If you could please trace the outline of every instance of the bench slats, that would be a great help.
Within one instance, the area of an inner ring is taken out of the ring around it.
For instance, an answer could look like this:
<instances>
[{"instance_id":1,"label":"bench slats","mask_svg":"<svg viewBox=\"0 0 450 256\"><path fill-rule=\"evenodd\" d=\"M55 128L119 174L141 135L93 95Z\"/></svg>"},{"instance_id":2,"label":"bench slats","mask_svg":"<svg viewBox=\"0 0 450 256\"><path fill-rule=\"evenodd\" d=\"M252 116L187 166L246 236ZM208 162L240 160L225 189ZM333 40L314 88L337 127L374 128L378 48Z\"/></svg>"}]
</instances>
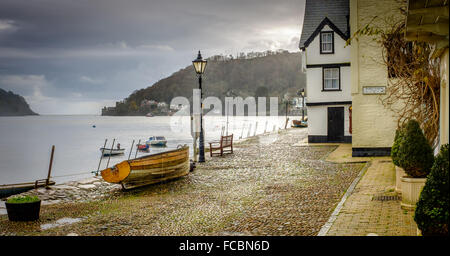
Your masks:
<instances>
[{"instance_id":1,"label":"bench slats","mask_svg":"<svg viewBox=\"0 0 450 256\"><path fill-rule=\"evenodd\" d=\"M210 148L210 156L217 155L223 156L223 153L233 153L233 134L226 136L221 136L221 137L220 141L209 142ZM220 153L216 153L212 152L215 150L220 150ZM228 150L224 150L224 148L231 148Z\"/></svg>"}]
</instances>

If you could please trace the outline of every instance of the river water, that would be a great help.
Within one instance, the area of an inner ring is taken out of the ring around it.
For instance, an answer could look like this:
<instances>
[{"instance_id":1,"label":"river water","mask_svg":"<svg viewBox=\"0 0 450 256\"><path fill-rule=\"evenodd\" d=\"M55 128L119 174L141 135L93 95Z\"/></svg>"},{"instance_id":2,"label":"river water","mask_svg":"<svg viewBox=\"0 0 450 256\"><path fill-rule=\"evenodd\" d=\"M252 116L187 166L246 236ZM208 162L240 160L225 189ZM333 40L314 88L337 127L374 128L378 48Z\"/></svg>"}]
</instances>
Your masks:
<instances>
[{"instance_id":1,"label":"river water","mask_svg":"<svg viewBox=\"0 0 450 256\"><path fill-rule=\"evenodd\" d=\"M151 148L149 154L175 149L178 145L188 144L192 153L192 145L193 141L190 130L190 120L189 116L181 117L123 117L101 116L68 116L55 115L49 116L0 117L0 184L27 182L46 178L49 165L51 146L55 144L55 151L52 172L52 179L58 183L73 180L77 180L92 176L91 172L97 170L101 154L99 148L103 146L106 138L108 139L107 147L111 147L113 139L120 143L121 147L126 149L123 155L110 157L109 167L128 158L133 140L143 143L151 136L165 136L168 141L166 148ZM286 117L229 117L228 124L228 134L234 134L235 140L249 136L284 128ZM221 134L226 132L226 117L218 116L206 116L204 120L205 140L205 147L209 146L206 142L219 139ZM106 167L108 159L103 157L100 170ZM131 154L131 158L135 158L135 145ZM147 153L138 152L138 157Z\"/></svg>"}]
</instances>

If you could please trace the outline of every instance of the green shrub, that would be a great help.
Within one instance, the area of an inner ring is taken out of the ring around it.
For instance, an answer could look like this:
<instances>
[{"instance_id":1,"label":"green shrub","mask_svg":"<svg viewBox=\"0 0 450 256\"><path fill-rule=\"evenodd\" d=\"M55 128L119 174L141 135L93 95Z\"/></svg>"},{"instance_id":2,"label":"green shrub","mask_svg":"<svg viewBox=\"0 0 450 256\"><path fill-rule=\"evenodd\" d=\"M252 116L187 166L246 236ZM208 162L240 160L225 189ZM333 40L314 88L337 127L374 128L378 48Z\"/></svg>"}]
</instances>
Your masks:
<instances>
[{"instance_id":1,"label":"green shrub","mask_svg":"<svg viewBox=\"0 0 450 256\"><path fill-rule=\"evenodd\" d=\"M447 144L442 146L439 154L436 158L433 166L422 191L416 208L414 218L419 228L424 236L433 235L448 235L449 217L449 205L450 201L449 194L449 145Z\"/></svg>"},{"instance_id":2,"label":"green shrub","mask_svg":"<svg viewBox=\"0 0 450 256\"><path fill-rule=\"evenodd\" d=\"M30 196L26 195L28 196L20 196L9 198L7 201L7 203L29 203L36 202L40 200L37 196Z\"/></svg>"},{"instance_id":3,"label":"green shrub","mask_svg":"<svg viewBox=\"0 0 450 256\"><path fill-rule=\"evenodd\" d=\"M398 128L395 133L395 136L393 145L391 149L391 155L393 162L396 166L400 166L399 161L398 153L401 142L403 138L403 130L402 128Z\"/></svg>"},{"instance_id":4,"label":"green shrub","mask_svg":"<svg viewBox=\"0 0 450 256\"><path fill-rule=\"evenodd\" d=\"M399 166L403 168L406 174L412 177L419 178L426 177L428 173L429 173L434 161L433 149L429 144L422 131L419 124L416 120L410 120L406 125L403 131L403 136L401 136L400 144L397 152L398 162Z\"/></svg>"}]
</instances>

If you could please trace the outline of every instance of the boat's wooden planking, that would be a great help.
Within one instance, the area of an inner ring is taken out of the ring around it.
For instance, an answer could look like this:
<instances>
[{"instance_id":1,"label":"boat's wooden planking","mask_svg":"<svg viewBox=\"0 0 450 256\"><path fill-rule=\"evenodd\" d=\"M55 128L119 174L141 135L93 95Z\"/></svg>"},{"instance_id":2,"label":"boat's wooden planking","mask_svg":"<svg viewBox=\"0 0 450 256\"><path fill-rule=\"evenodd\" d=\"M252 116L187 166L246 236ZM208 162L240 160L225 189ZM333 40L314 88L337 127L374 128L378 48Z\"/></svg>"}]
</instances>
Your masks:
<instances>
[{"instance_id":1,"label":"boat's wooden planking","mask_svg":"<svg viewBox=\"0 0 450 256\"><path fill-rule=\"evenodd\" d=\"M131 170L128 161L123 161L112 168L108 168L102 171L101 172L102 178L106 181L112 183L118 183L125 179L130 173Z\"/></svg>"},{"instance_id":2,"label":"boat's wooden planking","mask_svg":"<svg viewBox=\"0 0 450 256\"><path fill-rule=\"evenodd\" d=\"M166 180L186 175L189 173L189 149L187 146L180 149L172 151L160 153L155 155L146 156L131 160L121 162L112 168L105 169L101 173L104 180L113 183L121 183L127 188L141 186L149 184L156 183Z\"/></svg>"}]
</instances>

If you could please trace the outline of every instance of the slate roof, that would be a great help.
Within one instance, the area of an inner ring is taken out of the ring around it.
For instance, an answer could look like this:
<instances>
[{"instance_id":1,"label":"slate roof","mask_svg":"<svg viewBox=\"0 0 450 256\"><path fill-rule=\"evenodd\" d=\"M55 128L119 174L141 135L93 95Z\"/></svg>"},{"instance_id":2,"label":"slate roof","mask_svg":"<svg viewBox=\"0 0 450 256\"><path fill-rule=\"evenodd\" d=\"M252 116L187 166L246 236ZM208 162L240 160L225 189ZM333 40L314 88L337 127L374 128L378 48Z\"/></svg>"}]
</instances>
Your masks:
<instances>
[{"instance_id":1,"label":"slate roof","mask_svg":"<svg viewBox=\"0 0 450 256\"><path fill-rule=\"evenodd\" d=\"M349 14L349 0L306 0L305 9L305 13L302 32L300 39L299 47L300 49L304 48L308 40L311 36L315 36L314 34L319 26L329 22L334 26L333 30L337 30L338 34L345 35L347 38L349 34L347 17ZM328 18L328 21L325 21L325 18Z\"/></svg>"}]
</instances>

